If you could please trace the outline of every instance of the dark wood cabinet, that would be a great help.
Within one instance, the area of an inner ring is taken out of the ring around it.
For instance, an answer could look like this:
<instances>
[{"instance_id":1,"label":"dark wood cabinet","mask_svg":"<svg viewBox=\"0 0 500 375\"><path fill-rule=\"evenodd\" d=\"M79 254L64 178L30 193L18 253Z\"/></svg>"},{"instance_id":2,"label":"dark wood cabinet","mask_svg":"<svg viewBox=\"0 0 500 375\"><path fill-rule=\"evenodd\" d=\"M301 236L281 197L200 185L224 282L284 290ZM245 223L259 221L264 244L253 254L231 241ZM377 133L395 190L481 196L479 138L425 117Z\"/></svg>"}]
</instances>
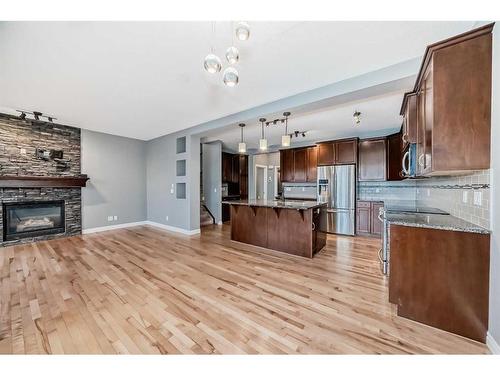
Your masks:
<instances>
[{"instance_id":1,"label":"dark wood cabinet","mask_svg":"<svg viewBox=\"0 0 500 375\"><path fill-rule=\"evenodd\" d=\"M390 230L390 255L389 298L390 302L397 304L397 315L404 317L485 343L488 326L490 235L455 231L391 225Z\"/></svg>"},{"instance_id":2,"label":"dark wood cabinet","mask_svg":"<svg viewBox=\"0 0 500 375\"><path fill-rule=\"evenodd\" d=\"M423 176L453 175L469 171L490 168L491 103L492 33L493 23L432 45L428 46L424 58L413 92L405 97L402 108L404 112L403 135L407 133L410 140L414 133L417 146L416 175ZM416 109L412 108L416 102Z\"/></svg>"},{"instance_id":3,"label":"dark wood cabinet","mask_svg":"<svg viewBox=\"0 0 500 375\"><path fill-rule=\"evenodd\" d=\"M318 148L316 147L311 147L307 148L307 162L306 181L309 182L316 182L317 180L317 169L318 159L317 152Z\"/></svg>"},{"instance_id":4,"label":"dark wood cabinet","mask_svg":"<svg viewBox=\"0 0 500 375\"><path fill-rule=\"evenodd\" d=\"M414 92L410 92L405 94L403 101L402 108L400 113L403 117L402 132L402 148L404 149L410 143L417 143L417 96Z\"/></svg>"},{"instance_id":5,"label":"dark wood cabinet","mask_svg":"<svg viewBox=\"0 0 500 375\"><path fill-rule=\"evenodd\" d=\"M369 234L370 232L371 213L370 210L370 202L358 202L356 210L356 232L359 234Z\"/></svg>"},{"instance_id":6,"label":"dark wood cabinet","mask_svg":"<svg viewBox=\"0 0 500 375\"><path fill-rule=\"evenodd\" d=\"M334 143L335 149L335 164L356 164L357 160L358 142L357 138L352 140L338 141Z\"/></svg>"},{"instance_id":7,"label":"dark wood cabinet","mask_svg":"<svg viewBox=\"0 0 500 375\"><path fill-rule=\"evenodd\" d=\"M384 206L383 202L357 201L356 212L356 230L357 234L364 235L368 235L381 236L383 227L382 222L379 218L380 209Z\"/></svg>"},{"instance_id":8,"label":"dark wood cabinet","mask_svg":"<svg viewBox=\"0 0 500 375\"><path fill-rule=\"evenodd\" d=\"M334 141L319 143L318 146L318 159L317 166L325 166L347 164L356 164L357 160L358 144L357 146L358 140L357 139L351 139Z\"/></svg>"},{"instance_id":9,"label":"dark wood cabinet","mask_svg":"<svg viewBox=\"0 0 500 375\"><path fill-rule=\"evenodd\" d=\"M403 179L402 168L403 146L403 142L401 132L393 134L387 137L387 180L390 181L399 180Z\"/></svg>"},{"instance_id":10,"label":"dark wood cabinet","mask_svg":"<svg viewBox=\"0 0 500 375\"><path fill-rule=\"evenodd\" d=\"M233 155L225 152L223 152L222 155L222 182L226 183L228 182L232 182L232 174L233 172L232 167Z\"/></svg>"},{"instance_id":11,"label":"dark wood cabinet","mask_svg":"<svg viewBox=\"0 0 500 375\"><path fill-rule=\"evenodd\" d=\"M308 154L307 149L296 149L293 154L294 156L294 177L293 182L307 182L307 156Z\"/></svg>"},{"instance_id":12,"label":"dark wood cabinet","mask_svg":"<svg viewBox=\"0 0 500 375\"><path fill-rule=\"evenodd\" d=\"M246 199L248 196L248 155L232 154L224 152L222 154L222 182L231 184L230 188L231 190L231 194L239 194L242 199Z\"/></svg>"},{"instance_id":13,"label":"dark wood cabinet","mask_svg":"<svg viewBox=\"0 0 500 375\"><path fill-rule=\"evenodd\" d=\"M330 142L326 142L328 143L320 143L317 145L318 149L318 166L325 166L334 165L335 161L335 150L334 143Z\"/></svg>"},{"instance_id":14,"label":"dark wood cabinet","mask_svg":"<svg viewBox=\"0 0 500 375\"><path fill-rule=\"evenodd\" d=\"M317 177L317 154L316 147L314 147L280 150L280 174L282 182L315 182Z\"/></svg>"},{"instance_id":15,"label":"dark wood cabinet","mask_svg":"<svg viewBox=\"0 0 500 375\"><path fill-rule=\"evenodd\" d=\"M358 152L358 181L382 181L386 180L386 160L387 154L386 137L381 138L376 138L363 140L359 141Z\"/></svg>"}]
</instances>

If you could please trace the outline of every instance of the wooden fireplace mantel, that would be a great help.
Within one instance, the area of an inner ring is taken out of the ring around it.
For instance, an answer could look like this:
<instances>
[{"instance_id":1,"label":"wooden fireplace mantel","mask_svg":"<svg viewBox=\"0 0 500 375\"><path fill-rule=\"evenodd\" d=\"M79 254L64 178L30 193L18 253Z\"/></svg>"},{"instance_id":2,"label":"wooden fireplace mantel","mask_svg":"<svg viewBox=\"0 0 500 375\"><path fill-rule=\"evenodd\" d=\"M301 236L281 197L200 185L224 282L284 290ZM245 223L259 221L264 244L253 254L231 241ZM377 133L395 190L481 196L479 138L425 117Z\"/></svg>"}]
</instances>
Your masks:
<instances>
[{"instance_id":1,"label":"wooden fireplace mantel","mask_svg":"<svg viewBox=\"0 0 500 375\"><path fill-rule=\"evenodd\" d=\"M85 187L87 182L90 179L85 175L78 176L58 177L25 176L0 176L0 188L29 188L52 187L64 188Z\"/></svg>"}]
</instances>

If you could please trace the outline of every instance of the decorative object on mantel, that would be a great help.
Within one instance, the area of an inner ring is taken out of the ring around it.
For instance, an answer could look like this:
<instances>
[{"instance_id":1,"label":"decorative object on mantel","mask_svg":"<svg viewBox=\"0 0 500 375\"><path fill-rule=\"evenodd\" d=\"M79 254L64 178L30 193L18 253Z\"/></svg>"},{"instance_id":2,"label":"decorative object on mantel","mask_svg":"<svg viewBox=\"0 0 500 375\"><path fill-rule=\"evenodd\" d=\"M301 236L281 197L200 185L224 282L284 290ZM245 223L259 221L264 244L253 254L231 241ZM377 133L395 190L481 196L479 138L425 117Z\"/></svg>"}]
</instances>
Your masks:
<instances>
[{"instance_id":1,"label":"decorative object on mantel","mask_svg":"<svg viewBox=\"0 0 500 375\"><path fill-rule=\"evenodd\" d=\"M66 188L81 187L85 187L89 177L84 174L79 176L57 177L29 176L0 176L0 188L30 188L53 187Z\"/></svg>"},{"instance_id":2,"label":"decorative object on mantel","mask_svg":"<svg viewBox=\"0 0 500 375\"><path fill-rule=\"evenodd\" d=\"M63 159L63 150L53 150L39 149L37 148L35 152L37 158L46 161L55 161L57 169L67 169L70 167L71 159Z\"/></svg>"}]
</instances>

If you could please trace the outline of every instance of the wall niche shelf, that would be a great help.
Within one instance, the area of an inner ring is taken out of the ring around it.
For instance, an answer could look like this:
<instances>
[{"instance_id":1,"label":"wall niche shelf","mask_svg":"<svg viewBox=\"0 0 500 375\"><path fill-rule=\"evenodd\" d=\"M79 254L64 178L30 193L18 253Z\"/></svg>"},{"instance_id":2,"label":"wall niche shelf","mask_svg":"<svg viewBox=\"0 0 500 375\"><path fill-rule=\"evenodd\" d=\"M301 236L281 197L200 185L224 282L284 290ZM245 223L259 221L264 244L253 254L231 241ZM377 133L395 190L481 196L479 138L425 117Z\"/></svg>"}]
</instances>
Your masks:
<instances>
[{"instance_id":1,"label":"wall niche shelf","mask_svg":"<svg viewBox=\"0 0 500 375\"><path fill-rule=\"evenodd\" d=\"M176 176L178 177L182 177L186 176L186 159L176 160Z\"/></svg>"},{"instance_id":2,"label":"wall niche shelf","mask_svg":"<svg viewBox=\"0 0 500 375\"><path fill-rule=\"evenodd\" d=\"M176 183L176 198L179 199L186 199L186 183Z\"/></svg>"},{"instance_id":3,"label":"wall niche shelf","mask_svg":"<svg viewBox=\"0 0 500 375\"><path fill-rule=\"evenodd\" d=\"M176 139L176 154L186 153L186 138L185 136Z\"/></svg>"}]
</instances>

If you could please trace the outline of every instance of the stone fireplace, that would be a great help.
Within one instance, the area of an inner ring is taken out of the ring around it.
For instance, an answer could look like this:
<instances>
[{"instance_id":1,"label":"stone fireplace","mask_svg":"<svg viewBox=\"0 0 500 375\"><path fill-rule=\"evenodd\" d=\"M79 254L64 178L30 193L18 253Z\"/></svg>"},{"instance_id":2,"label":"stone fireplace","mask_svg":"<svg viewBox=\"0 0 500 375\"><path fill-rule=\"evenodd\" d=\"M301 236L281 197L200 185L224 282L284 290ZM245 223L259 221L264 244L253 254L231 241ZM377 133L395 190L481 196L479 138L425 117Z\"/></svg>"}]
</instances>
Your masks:
<instances>
[{"instance_id":1,"label":"stone fireplace","mask_svg":"<svg viewBox=\"0 0 500 375\"><path fill-rule=\"evenodd\" d=\"M81 187L85 186L88 177L81 175L80 164L80 129L51 123L31 120L24 120L8 115L0 114L0 246L7 246L15 244L75 235L81 234Z\"/></svg>"}]
</instances>

